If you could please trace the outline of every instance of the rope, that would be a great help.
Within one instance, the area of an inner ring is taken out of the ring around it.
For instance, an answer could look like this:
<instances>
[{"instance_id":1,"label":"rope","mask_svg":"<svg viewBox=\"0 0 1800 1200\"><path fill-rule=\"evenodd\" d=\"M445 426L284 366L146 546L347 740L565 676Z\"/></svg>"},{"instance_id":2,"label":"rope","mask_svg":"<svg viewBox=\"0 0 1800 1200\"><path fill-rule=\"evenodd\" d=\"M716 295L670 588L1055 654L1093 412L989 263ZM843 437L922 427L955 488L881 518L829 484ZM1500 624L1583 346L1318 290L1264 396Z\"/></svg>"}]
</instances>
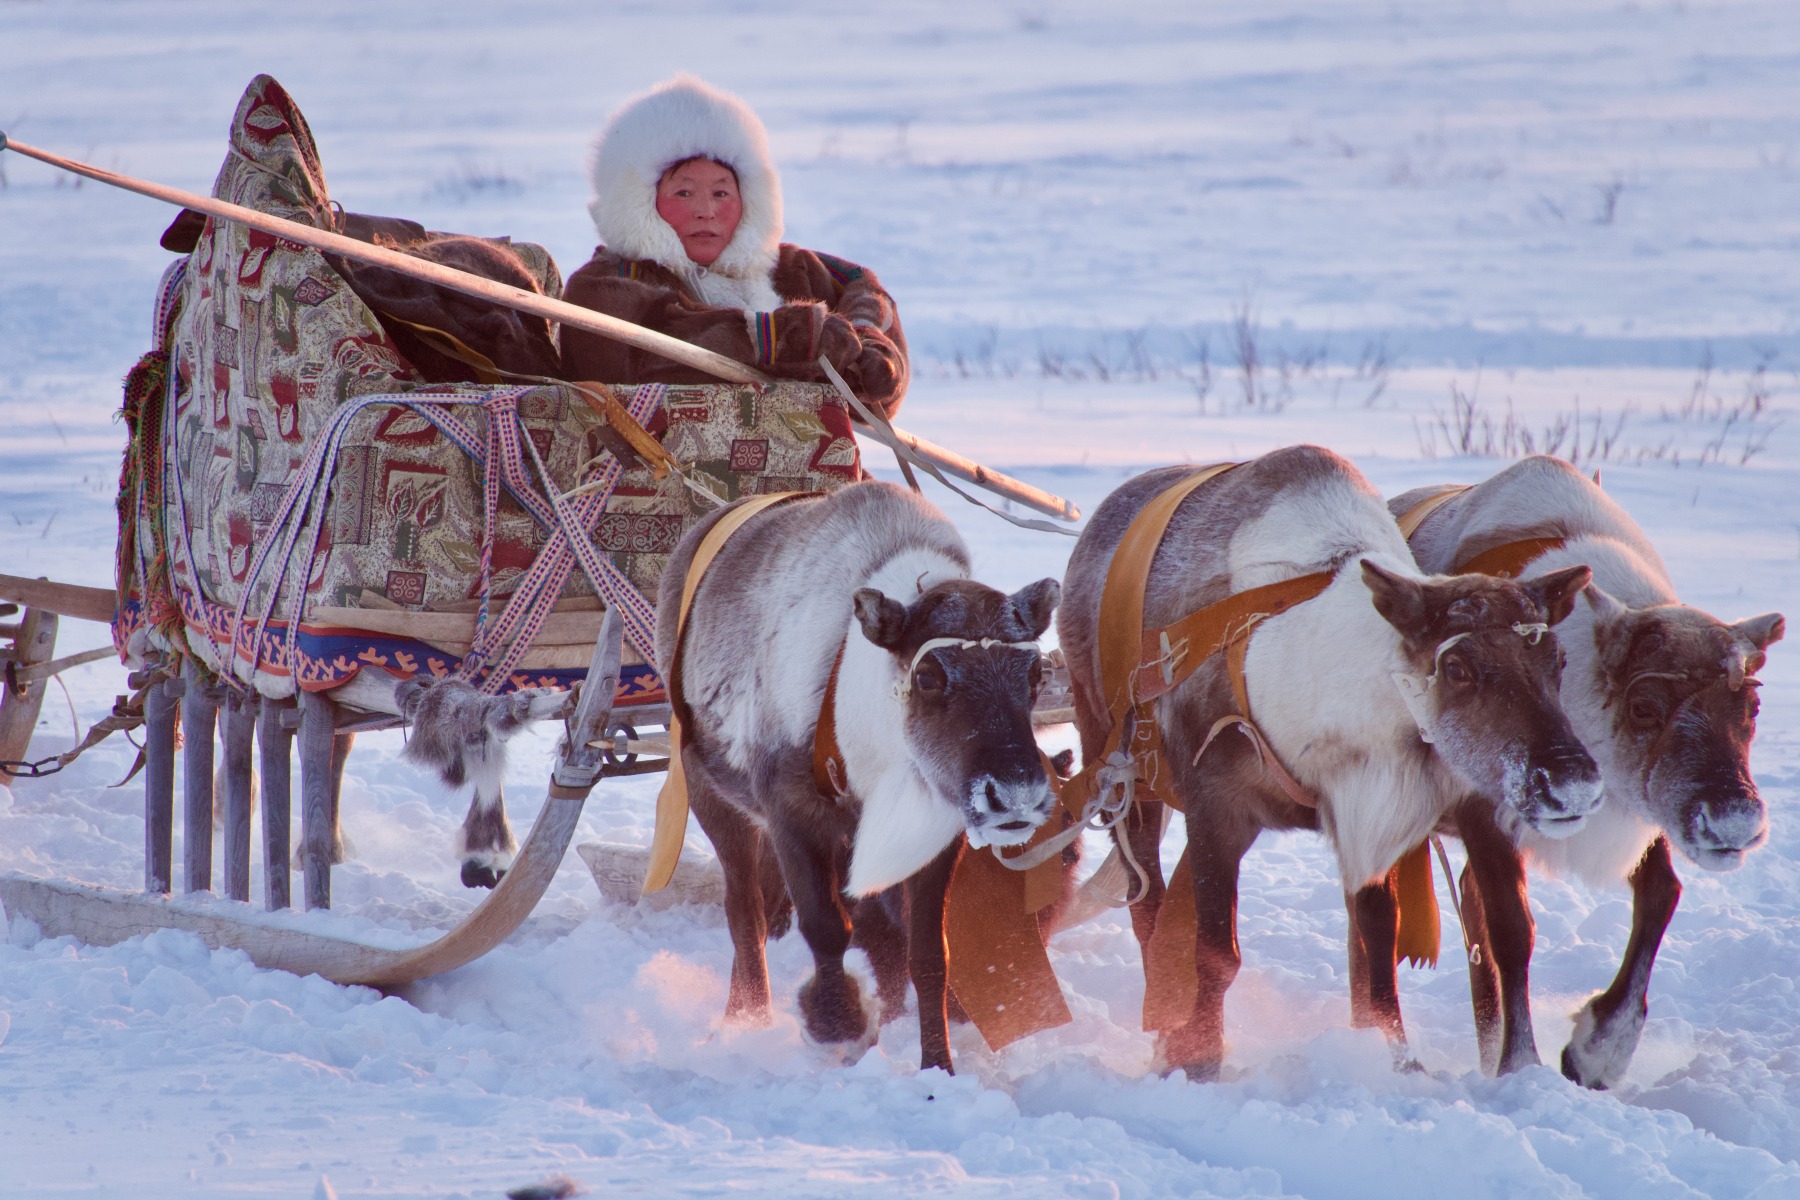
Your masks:
<instances>
[{"instance_id":1,"label":"rope","mask_svg":"<svg viewBox=\"0 0 1800 1200\"><path fill-rule=\"evenodd\" d=\"M489 515L489 535L484 540L484 603L491 581L491 537L501 486L514 496L539 524L553 531L545 551L555 550L515 617L512 603L491 633L485 612L478 617L479 658L471 671L481 671L494 646L511 637L510 657L483 682L499 687L542 626L568 572L557 563L569 548L607 604L619 608L634 646L649 656L654 637L654 609L595 547L586 532L603 507L623 467L615 461L602 470L603 488L572 508L558 495L533 443L523 433L516 400L527 389L517 386L482 397L455 395L379 394L351 398L334 411L287 488L270 527L276 533L263 541L246 575L230 628L232 655L246 649L252 673L261 665L265 628L281 604L286 584L288 620L283 652L290 663L294 662L302 591L323 530L326 502L344 436L359 411L374 404L404 407L425 418L484 470L484 499ZM486 410L488 430L481 439L448 409L478 406ZM177 517L183 548L197 590L198 583L177 471ZM645 416L663 401L663 388L653 385L636 390L631 408ZM265 601L244 646L251 601L272 563L273 569ZM546 487L541 491L533 482L520 449L522 441ZM305 569L293 570L297 551L304 549ZM234 663L226 678L242 688ZM218 652L218 641L207 623L207 637Z\"/></svg>"},{"instance_id":2,"label":"rope","mask_svg":"<svg viewBox=\"0 0 1800 1200\"><path fill-rule=\"evenodd\" d=\"M1441 866L1449 889L1453 910L1456 914L1464 943L1468 961L1471 966L1479 966L1482 961L1482 951L1480 945L1471 941L1467 922L1464 917L1459 886L1451 868L1441 837L1434 833L1429 839Z\"/></svg>"},{"instance_id":3,"label":"rope","mask_svg":"<svg viewBox=\"0 0 1800 1200\"><path fill-rule=\"evenodd\" d=\"M818 362L834 387L869 428L894 453L913 491L920 491L919 486L908 465L916 466L959 497L1019 527L1077 538L1080 533L1040 520L1020 517L979 500L952 483L934 464L917 455L901 441L886 418L868 406L853 393L835 367L822 355Z\"/></svg>"}]
</instances>

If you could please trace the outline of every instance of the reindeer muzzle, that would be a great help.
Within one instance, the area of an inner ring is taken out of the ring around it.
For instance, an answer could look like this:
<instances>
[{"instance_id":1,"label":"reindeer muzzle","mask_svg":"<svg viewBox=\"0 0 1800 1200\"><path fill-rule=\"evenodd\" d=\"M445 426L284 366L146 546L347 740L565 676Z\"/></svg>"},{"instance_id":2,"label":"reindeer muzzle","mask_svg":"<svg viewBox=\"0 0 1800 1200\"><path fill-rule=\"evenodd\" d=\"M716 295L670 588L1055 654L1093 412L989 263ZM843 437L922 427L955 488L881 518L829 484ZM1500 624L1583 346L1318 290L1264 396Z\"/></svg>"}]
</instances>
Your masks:
<instances>
[{"instance_id":1,"label":"reindeer muzzle","mask_svg":"<svg viewBox=\"0 0 1800 1200\"><path fill-rule=\"evenodd\" d=\"M1533 756L1515 776L1516 784L1507 788L1508 798L1518 812L1538 834L1553 838L1570 837L1584 828L1588 816L1598 809L1605 799L1599 768L1583 748L1576 746L1556 754Z\"/></svg>"},{"instance_id":2,"label":"reindeer muzzle","mask_svg":"<svg viewBox=\"0 0 1800 1200\"><path fill-rule=\"evenodd\" d=\"M1767 809L1753 787L1745 788L1741 783L1697 805L1682 831L1682 848L1692 860L1708 871L1723 872L1735 870L1743 864L1745 856L1765 843L1768 837Z\"/></svg>"},{"instance_id":3,"label":"reindeer muzzle","mask_svg":"<svg viewBox=\"0 0 1800 1200\"><path fill-rule=\"evenodd\" d=\"M1036 776L1013 780L1001 780L990 774L980 775L971 780L963 804L968 841L973 847L1022 845L1049 818L1057 799L1041 770Z\"/></svg>"}]
</instances>

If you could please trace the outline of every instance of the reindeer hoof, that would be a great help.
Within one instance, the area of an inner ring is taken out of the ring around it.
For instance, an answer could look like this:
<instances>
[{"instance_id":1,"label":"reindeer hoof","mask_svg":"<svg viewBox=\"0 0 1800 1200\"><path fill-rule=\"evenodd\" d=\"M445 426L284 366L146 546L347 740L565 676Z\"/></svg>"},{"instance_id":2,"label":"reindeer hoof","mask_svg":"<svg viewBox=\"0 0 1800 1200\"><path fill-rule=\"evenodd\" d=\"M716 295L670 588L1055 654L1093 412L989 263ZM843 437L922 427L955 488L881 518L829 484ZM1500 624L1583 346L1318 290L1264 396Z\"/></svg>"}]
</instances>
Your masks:
<instances>
[{"instance_id":1,"label":"reindeer hoof","mask_svg":"<svg viewBox=\"0 0 1800 1200\"><path fill-rule=\"evenodd\" d=\"M1561 1055L1561 1069L1566 1078L1592 1090L1608 1090L1622 1079L1633 1057L1645 1023L1646 1011L1644 1006L1620 1005L1604 1017L1595 1011L1599 997L1579 1010L1573 1035Z\"/></svg>"},{"instance_id":2,"label":"reindeer hoof","mask_svg":"<svg viewBox=\"0 0 1800 1200\"><path fill-rule=\"evenodd\" d=\"M471 888L480 888L493 889L505 875L505 869L497 869L486 863L475 860L468 860L461 865L461 880L464 887Z\"/></svg>"},{"instance_id":3,"label":"reindeer hoof","mask_svg":"<svg viewBox=\"0 0 1800 1200\"><path fill-rule=\"evenodd\" d=\"M1216 1040L1194 1033L1189 1025L1161 1033L1157 1037L1152 1066L1160 1075L1168 1076L1181 1071L1190 1082L1203 1083L1217 1082L1221 1077L1223 1066L1223 1048Z\"/></svg>"},{"instance_id":4,"label":"reindeer hoof","mask_svg":"<svg viewBox=\"0 0 1800 1200\"><path fill-rule=\"evenodd\" d=\"M847 974L826 980L816 974L800 988L798 1000L806 1033L813 1041L823 1044L860 1042L867 1037L874 1021L856 978Z\"/></svg>"}]
</instances>

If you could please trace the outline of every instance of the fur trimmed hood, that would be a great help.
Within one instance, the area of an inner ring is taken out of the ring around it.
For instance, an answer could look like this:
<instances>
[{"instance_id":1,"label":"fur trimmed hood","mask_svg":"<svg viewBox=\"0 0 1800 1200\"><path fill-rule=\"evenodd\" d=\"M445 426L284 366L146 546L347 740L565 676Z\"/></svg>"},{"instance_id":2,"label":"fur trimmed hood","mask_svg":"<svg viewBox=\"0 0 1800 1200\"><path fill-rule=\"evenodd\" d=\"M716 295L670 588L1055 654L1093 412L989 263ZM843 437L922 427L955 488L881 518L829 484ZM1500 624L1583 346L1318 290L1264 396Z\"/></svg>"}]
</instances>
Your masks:
<instances>
[{"instance_id":1,"label":"fur trimmed hood","mask_svg":"<svg viewBox=\"0 0 1800 1200\"><path fill-rule=\"evenodd\" d=\"M770 156L765 129L753 111L739 99L684 73L627 102L615 113L594 144L591 175L593 198L588 206L601 242L610 250L629 259L651 259L681 277L709 304L755 311L771 310L782 304L770 278L777 261L783 228L782 199L778 176ZM694 156L710 158L730 166L736 174L744 211L735 235L714 263L704 268L688 258L675 231L655 211L655 190L664 170Z\"/></svg>"}]
</instances>

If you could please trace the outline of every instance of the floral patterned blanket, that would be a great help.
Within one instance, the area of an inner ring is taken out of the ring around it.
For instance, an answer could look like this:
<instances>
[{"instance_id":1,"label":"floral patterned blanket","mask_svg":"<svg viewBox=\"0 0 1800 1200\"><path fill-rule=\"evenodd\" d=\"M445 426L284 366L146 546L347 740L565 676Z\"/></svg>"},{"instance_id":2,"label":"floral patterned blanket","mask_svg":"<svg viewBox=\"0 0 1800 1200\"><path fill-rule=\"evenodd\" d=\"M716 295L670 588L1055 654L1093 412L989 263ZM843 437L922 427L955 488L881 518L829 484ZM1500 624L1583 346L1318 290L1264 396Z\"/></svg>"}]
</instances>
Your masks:
<instances>
[{"instance_id":1,"label":"floral patterned blanket","mask_svg":"<svg viewBox=\"0 0 1800 1200\"><path fill-rule=\"evenodd\" d=\"M370 666L400 676L454 673L467 643L395 633L394 611L436 614L498 613L553 533L517 494L500 492L490 536L484 470L469 449L486 441L494 396L503 391L516 402L517 424L543 465L542 496L573 488L605 453L598 419L573 387L427 385L321 253L280 238L209 217L192 254L171 268L157 306L156 345L126 380L125 415L132 432L121 482L119 584L124 601L114 636L122 652L153 647L192 655L272 696L336 688ZM645 424L702 489L727 500L768 490L829 490L861 476L847 410L830 390L809 384L752 385L669 386ZM293 101L275 80L259 75L238 105L214 196L319 228L338 225L311 132ZM660 572L682 534L715 506L674 475L659 480L640 466L626 469L588 535L633 586L653 601ZM502 689L564 685L581 676L587 653L530 653ZM643 647L629 648L621 699L643 702L662 695ZM328 478L310 494L303 485L328 427L347 402L371 395L395 399L359 405L332 434ZM577 568L562 587L556 611L595 613L595 585ZM508 242L551 296L560 293L560 276L541 247ZM408 399L455 418L450 432ZM289 547L282 534L297 522L306 532Z\"/></svg>"}]
</instances>

